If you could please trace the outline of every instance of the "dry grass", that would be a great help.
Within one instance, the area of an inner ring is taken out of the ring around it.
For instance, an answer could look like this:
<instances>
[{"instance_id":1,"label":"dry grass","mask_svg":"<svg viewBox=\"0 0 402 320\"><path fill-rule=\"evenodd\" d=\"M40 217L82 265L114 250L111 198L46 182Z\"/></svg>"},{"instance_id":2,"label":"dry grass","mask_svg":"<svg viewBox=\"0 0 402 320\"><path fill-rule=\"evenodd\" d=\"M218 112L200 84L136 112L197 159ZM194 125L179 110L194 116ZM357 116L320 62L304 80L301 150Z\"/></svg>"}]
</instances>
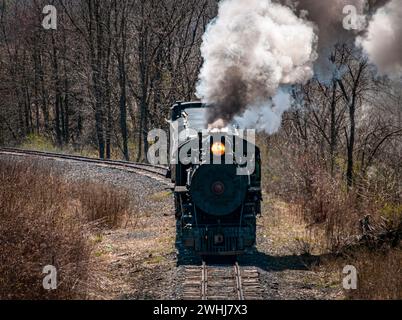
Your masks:
<instances>
[{"instance_id":1,"label":"dry grass","mask_svg":"<svg viewBox=\"0 0 402 320\"><path fill-rule=\"evenodd\" d=\"M86 297L86 281L88 277L88 267L92 246L90 237L95 228L112 228L120 225L130 213L130 204L126 195L121 196L118 191L88 183L80 184L68 184L56 170L37 163L0 159L0 241L2 248L0 254L0 299L77 299ZM43 289L42 282L44 275L42 271L45 265L54 265L58 270L57 280L58 286L56 290L48 291Z\"/></svg>"},{"instance_id":2,"label":"dry grass","mask_svg":"<svg viewBox=\"0 0 402 320\"><path fill-rule=\"evenodd\" d=\"M347 297L353 299L401 299L401 282L400 269L402 265L401 249L402 227L402 214L400 182L393 171L385 165L378 164L367 173L356 174L353 187L347 189L341 158L332 175L327 165L311 153L301 153L298 146L288 145L284 143L279 148L263 149L266 160L263 170L264 186L273 198L278 198L292 208L294 213L302 222L296 222L297 228L304 225L310 236L296 244L300 252L310 252L319 247L321 255L336 257L330 261L325 261L324 267L336 266L331 271L337 274L349 263L358 269L360 286L354 292L345 292Z\"/></svg>"},{"instance_id":3,"label":"dry grass","mask_svg":"<svg viewBox=\"0 0 402 320\"><path fill-rule=\"evenodd\" d=\"M355 193L346 191L341 181L334 179L329 175L322 171L318 171L310 177L308 192L302 195L297 202L300 216L306 221L309 228L313 229L320 229L324 231L324 238L325 244L329 251L336 252L340 250L351 243L355 242L359 234L359 221L367 212L363 209L359 208Z\"/></svg>"},{"instance_id":4,"label":"dry grass","mask_svg":"<svg viewBox=\"0 0 402 320\"><path fill-rule=\"evenodd\" d=\"M402 253L401 249L393 249L385 252L374 252L366 251L356 255L353 265L357 268L358 274L358 287L356 291L348 292L348 296L353 299L398 299L398 300L402 299Z\"/></svg>"},{"instance_id":5,"label":"dry grass","mask_svg":"<svg viewBox=\"0 0 402 320\"><path fill-rule=\"evenodd\" d=\"M357 290L348 291L347 296L352 299L381 299L379 300L395 299L402 300L402 253L401 249L392 249L384 252L380 251L365 251L355 254L355 258L352 264L356 267L358 274L358 283Z\"/></svg>"},{"instance_id":6,"label":"dry grass","mask_svg":"<svg viewBox=\"0 0 402 320\"><path fill-rule=\"evenodd\" d=\"M340 257L327 257L323 262L323 268L329 272L338 275L338 283L341 284L344 276L346 275L341 272L346 265L351 265L355 267L357 272L357 289L344 290L344 296L346 299L383 300L398 300L402 299L402 253L401 248L397 248L378 250L372 250L362 247L347 251Z\"/></svg>"},{"instance_id":7,"label":"dry grass","mask_svg":"<svg viewBox=\"0 0 402 320\"><path fill-rule=\"evenodd\" d=\"M76 144L72 145L71 144L65 145L61 147L56 145L54 141L50 137L43 135L39 135L35 133L32 133L25 137L23 142L17 146L22 149L39 151L60 153L95 158L99 157L97 146ZM118 148L111 148L111 159L119 160L123 158L122 151ZM135 150L135 148L130 148L130 150Z\"/></svg>"},{"instance_id":8,"label":"dry grass","mask_svg":"<svg viewBox=\"0 0 402 320\"><path fill-rule=\"evenodd\" d=\"M132 214L132 208L129 195L126 190L118 189L113 189L109 186L99 185L92 183L82 183L74 185L75 196L81 205L81 210L88 221L94 222L94 223L103 228L115 228L125 226L133 218Z\"/></svg>"},{"instance_id":9,"label":"dry grass","mask_svg":"<svg viewBox=\"0 0 402 320\"><path fill-rule=\"evenodd\" d=\"M339 180L318 172L312 176L310 196L304 199L299 207L301 215L313 230L322 230L324 234L324 240L328 251L338 257L334 263L338 266L338 270L342 270L345 265L354 265L358 272L358 290L345 291L345 296L350 299L402 299L402 279L401 275L402 257L400 246L400 240L402 221L402 216L399 211L399 206L386 197L379 197L381 192L372 193L369 186L362 188L356 188L347 191ZM389 193L382 190L383 195Z\"/></svg>"}]
</instances>

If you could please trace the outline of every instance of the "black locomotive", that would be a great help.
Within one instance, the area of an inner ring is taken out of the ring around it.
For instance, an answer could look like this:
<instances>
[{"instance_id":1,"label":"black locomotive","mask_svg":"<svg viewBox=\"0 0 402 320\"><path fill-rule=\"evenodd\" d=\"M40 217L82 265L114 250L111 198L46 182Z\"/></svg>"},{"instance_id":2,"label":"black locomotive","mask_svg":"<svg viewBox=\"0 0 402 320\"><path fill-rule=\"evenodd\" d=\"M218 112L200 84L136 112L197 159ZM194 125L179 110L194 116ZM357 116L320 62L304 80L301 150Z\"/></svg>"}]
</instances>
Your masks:
<instances>
[{"instance_id":1,"label":"black locomotive","mask_svg":"<svg viewBox=\"0 0 402 320\"><path fill-rule=\"evenodd\" d=\"M259 149L252 143L237 134L238 130L234 127L230 130L214 132L206 129L205 121L207 108L204 104L197 102L190 102L182 103L178 102L173 105L171 115L171 125L176 129L171 131L171 155L174 163L170 165L170 176L174 185L174 191L178 234L183 247L194 250L198 255L238 255L255 246L256 240L256 216L261 212L261 163ZM253 163L252 170L247 169L246 158ZM241 168L243 173L239 174Z\"/></svg>"}]
</instances>

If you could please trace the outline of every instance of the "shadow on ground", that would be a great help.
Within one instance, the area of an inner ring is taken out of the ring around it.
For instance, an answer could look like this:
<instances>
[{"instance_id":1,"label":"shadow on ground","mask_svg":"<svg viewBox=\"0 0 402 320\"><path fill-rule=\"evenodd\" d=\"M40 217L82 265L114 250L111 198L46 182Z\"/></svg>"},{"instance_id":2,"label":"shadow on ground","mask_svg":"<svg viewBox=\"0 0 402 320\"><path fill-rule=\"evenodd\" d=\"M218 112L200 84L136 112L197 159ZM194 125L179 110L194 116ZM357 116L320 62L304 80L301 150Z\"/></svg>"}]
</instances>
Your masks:
<instances>
[{"instance_id":1,"label":"shadow on ground","mask_svg":"<svg viewBox=\"0 0 402 320\"><path fill-rule=\"evenodd\" d=\"M188 265L200 265L203 260L212 265L219 265L232 264L237 260L241 266L254 266L266 271L302 270L307 270L319 264L323 256L305 255L296 255L274 256L255 250L252 252L237 257L231 256L218 256L200 257L193 252L182 248L180 244L176 244L177 253L177 266Z\"/></svg>"},{"instance_id":2,"label":"shadow on ground","mask_svg":"<svg viewBox=\"0 0 402 320\"><path fill-rule=\"evenodd\" d=\"M253 266L258 267L266 271L273 271L296 270L309 270L310 268L319 264L322 258L321 256L307 255L296 255L274 256L255 250L255 252L248 254L243 255L238 257L239 263L244 266Z\"/></svg>"}]
</instances>

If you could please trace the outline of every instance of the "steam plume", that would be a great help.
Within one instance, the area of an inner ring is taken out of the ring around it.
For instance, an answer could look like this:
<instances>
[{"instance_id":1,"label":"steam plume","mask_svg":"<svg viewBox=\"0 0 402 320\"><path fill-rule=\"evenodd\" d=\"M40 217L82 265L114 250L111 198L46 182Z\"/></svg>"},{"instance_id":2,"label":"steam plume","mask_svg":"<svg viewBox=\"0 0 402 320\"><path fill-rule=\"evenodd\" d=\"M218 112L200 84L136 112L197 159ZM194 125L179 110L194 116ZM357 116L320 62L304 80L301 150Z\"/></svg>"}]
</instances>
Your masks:
<instances>
[{"instance_id":1,"label":"steam plume","mask_svg":"<svg viewBox=\"0 0 402 320\"><path fill-rule=\"evenodd\" d=\"M197 87L197 95L205 103L211 105L208 119L209 127L222 127L235 118L244 127L252 127L273 133L280 127L282 113L287 110L292 102L289 92L290 85L304 83L315 74L321 81L331 80L334 75L335 66L328 57L337 43L354 44L358 35L357 42L367 53L371 61L378 66L380 72L394 76L402 73L402 9L398 4L399 0L252 0L225 0L220 3L218 16L208 28L204 36L201 51L204 61ZM350 20L349 29L345 24L354 14L344 10L347 6L357 11L354 21ZM369 25L367 21L375 11Z\"/></svg>"},{"instance_id":2,"label":"steam plume","mask_svg":"<svg viewBox=\"0 0 402 320\"><path fill-rule=\"evenodd\" d=\"M402 75L402 8L400 0L392 0L382 8L378 9L369 24L367 33L363 37L359 37L357 40L358 45L361 45L368 56L371 62L377 66L380 73L388 75L392 78L395 78Z\"/></svg>"},{"instance_id":3,"label":"steam plume","mask_svg":"<svg viewBox=\"0 0 402 320\"><path fill-rule=\"evenodd\" d=\"M248 109L259 108L263 106L274 113L272 99L277 93L279 88L285 85L307 82L313 75L313 64L317 56L315 49L317 39L311 23L302 18L297 17L291 9L287 7L269 0L264 1L258 0L226 0L220 3L218 17L208 28L204 36L201 51L204 60L204 64L201 70L197 87L197 94L203 102L213 106L207 119L209 124L220 122L226 124L236 116L240 116ZM278 125L265 121L269 132ZM280 110L285 108L282 104Z\"/></svg>"},{"instance_id":4,"label":"steam plume","mask_svg":"<svg viewBox=\"0 0 402 320\"><path fill-rule=\"evenodd\" d=\"M331 79L333 75L333 65L329 58L331 52L337 43L354 42L356 34L364 29L366 25L366 21L364 13L368 3L364 0L281 0L282 3L293 9L298 16L304 17L314 23L315 27L315 31L318 36L318 54L319 56L315 65L315 74L323 81ZM343 22L347 15L344 12L344 7L352 5L356 10L356 20L353 29L345 29ZM374 4L380 5L378 2ZM383 2L386 0L380 0Z\"/></svg>"},{"instance_id":5,"label":"steam plume","mask_svg":"<svg viewBox=\"0 0 402 320\"><path fill-rule=\"evenodd\" d=\"M254 128L258 131L264 131L269 134L272 134L278 131L281 125L283 113L288 109L292 102L292 98L287 87L281 87L272 99L273 100L262 105L255 105L246 110L243 115L239 117L235 117L236 122L238 123L241 128Z\"/></svg>"}]
</instances>

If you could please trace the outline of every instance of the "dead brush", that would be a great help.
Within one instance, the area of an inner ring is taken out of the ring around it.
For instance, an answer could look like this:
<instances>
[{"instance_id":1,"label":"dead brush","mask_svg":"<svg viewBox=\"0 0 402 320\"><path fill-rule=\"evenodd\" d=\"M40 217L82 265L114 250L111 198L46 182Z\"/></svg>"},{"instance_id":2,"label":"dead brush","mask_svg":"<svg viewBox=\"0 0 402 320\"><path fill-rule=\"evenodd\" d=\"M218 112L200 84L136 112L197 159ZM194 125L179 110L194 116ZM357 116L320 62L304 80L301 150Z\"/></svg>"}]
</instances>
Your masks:
<instances>
[{"instance_id":1,"label":"dead brush","mask_svg":"<svg viewBox=\"0 0 402 320\"><path fill-rule=\"evenodd\" d=\"M1 276L0 293L0 299L67 299L85 297L85 292L78 288L77 284L85 281L90 250L86 237L86 231L83 227L83 217L70 209L66 187L56 173L49 168L23 161L1 160L0 173L0 241L2 248L0 255L0 272ZM50 291L44 290L42 285L43 277L42 270L47 265L54 265L58 271L58 289Z\"/></svg>"},{"instance_id":2,"label":"dead brush","mask_svg":"<svg viewBox=\"0 0 402 320\"><path fill-rule=\"evenodd\" d=\"M125 226L131 221L133 217L131 213L133 210L129 195L126 190L120 189L112 189L112 187L103 185L98 185L90 182L81 183L74 186L74 197L76 197L80 205L80 208L88 221L100 228L113 228Z\"/></svg>"},{"instance_id":3,"label":"dead brush","mask_svg":"<svg viewBox=\"0 0 402 320\"><path fill-rule=\"evenodd\" d=\"M391 299L398 300L402 299L402 279L401 275L402 269L402 252L401 248L392 248L386 247L373 250L365 247L355 247L344 251L341 256L337 256L329 255L322 259L322 264L324 269L339 276L338 283L341 284L345 276L342 272L343 268L348 265L355 266L357 273L357 282L356 289L348 290L343 291L346 299L383 300L389 300Z\"/></svg>"},{"instance_id":4,"label":"dead brush","mask_svg":"<svg viewBox=\"0 0 402 320\"><path fill-rule=\"evenodd\" d=\"M377 180L372 181L360 179L359 184L353 188L347 190L341 177L332 177L323 170L318 169L310 178L309 190L300 197L300 213L304 220L309 224L309 228L315 230L319 229L324 231L327 250L334 259L330 262L324 262L324 265L335 265L338 272L346 265L352 265L356 267L358 274L358 290L345 291L346 297L352 299L402 299L402 281L401 275L402 257L400 243L402 232L402 217L398 195L387 187L395 185L388 179L384 185Z\"/></svg>"},{"instance_id":5,"label":"dead brush","mask_svg":"<svg viewBox=\"0 0 402 320\"><path fill-rule=\"evenodd\" d=\"M313 229L318 228L324 231L324 236L328 250L332 252L336 252L345 246L355 241L359 235L359 221L365 212L361 211L356 200L356 193L347 191L341 181L332 177L324 171L318 170L310 177L309 188L305 193L300 195L298 202L299 212L309 228Z\"/></svg>"},{"instance_id":6,"label":"dead brush","mask_svg":"<svg viewBox=\"0 0 402 320\"><path fill-rule=\"evenodd\" d=\"M395 249L389 249L373 251L374 250L362 250L354 254L354 258L351 263L356 267L358 276L357 290L352 290L347 292L347 296L351 299L378 299L382 300L397 299L402 299L402 250L399 248Z\"/></svg>"},{"instance_id":7,"label":"dead brush","mask_svg":"<svg viewBox=\"0 0 402 320\"><path fill-rule=\"evenodd\" d=\"M89 262L93 243L89 240L94 231L93 223L99 228L99 221L103 221L102 228L111 228L119 226L125 220L125 216L133 217L128 195L106 186L99 186L90 183L72 184L65 181L60 173L53 168L35 162L0 159L0 241L1 245L0 258L0 299L80 299L86 297ZM45 275L41 273L46 265L54 265L57 270L57 289L49 291L43 289L42 281Z\"/></svg>"}]
</instances>

